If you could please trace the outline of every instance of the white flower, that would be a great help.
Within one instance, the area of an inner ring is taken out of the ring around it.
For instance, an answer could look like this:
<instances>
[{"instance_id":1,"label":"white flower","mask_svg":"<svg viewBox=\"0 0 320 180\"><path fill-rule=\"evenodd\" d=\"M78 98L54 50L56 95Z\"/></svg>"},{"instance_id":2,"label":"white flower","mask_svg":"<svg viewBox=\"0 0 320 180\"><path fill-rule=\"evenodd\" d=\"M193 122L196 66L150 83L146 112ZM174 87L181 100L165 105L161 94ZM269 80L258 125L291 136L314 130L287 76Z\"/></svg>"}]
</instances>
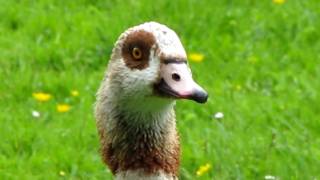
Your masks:
<instances>
[{"instance_id":1,"label":"white flower","mask_svg":"<svg viewBox=\"0 0 320 180\"><path fill-rule=\"evenodd\" d=\"M59 174L61 176L65 176L67 174L63 171L60 171Z\"/></svg>"},{"instance_id":2,"label":"white flower","mask_svg":"<svg viewBox=\"0 0 320 180\"><path fill-rule=\"evenodd\" d=\"M276 178L276 177L271 175L267 175L263 178L265 178L265 180L275 180Z\"/></svg>"},{"instance_id":3,"label":"white flower","mask_svg":"<svg viewBox=\"0 0 320 180\"><path fill-rule=\"evenodd\" d=\"M214 118L218 119L222 119L224 116L225 115L221 112L217 112L214 116Z\"/></svg>"},{"instance_id":4,"label":"white flower","mask_svg":"<svg viewBox=\"0 0 320 180\"><path fill-rule=\"evenodd\" d=\"M40 113L37 111L33 110L32 112L32 116L36 118L39 118L40 117Z\"/></svg>"}]
</instances>

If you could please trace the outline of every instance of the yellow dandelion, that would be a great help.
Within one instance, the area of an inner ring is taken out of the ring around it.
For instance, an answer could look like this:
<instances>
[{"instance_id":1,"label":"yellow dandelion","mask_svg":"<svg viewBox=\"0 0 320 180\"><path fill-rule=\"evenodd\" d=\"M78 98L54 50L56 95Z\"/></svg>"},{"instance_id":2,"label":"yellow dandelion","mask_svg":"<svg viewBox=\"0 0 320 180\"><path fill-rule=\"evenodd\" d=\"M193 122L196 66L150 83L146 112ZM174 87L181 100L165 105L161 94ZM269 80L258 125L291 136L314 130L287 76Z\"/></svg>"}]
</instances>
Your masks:
<instances>
[{"instance_id":1,"label":"yellow dandelion","mask_svg":"<svg viewBox=\"0 0 320 180\"><path fill-rule=\"evenodd\" d=\"M189 59L194 62L202 62L204 58L204 55L199 53L190 53L189 55Z\"/></svg>"},{"instance_id":2,"label":"yellow dandelion","mask_svg":"<svg viewBox=\"0 0 320 180\"><path fill-rule=\"evenodd\" d=\"M211 164L208 163L204 165L199 167L200 168L196 171L196 175L198 176L201 176L205 173L209 171L211 168Z\"/></svg>"},{"instance_id":3,"label":"yellow dandelion","mask_svg":"<svg viewBox=\"0 0 320 180\"><path fill-rule=\"evenodd\" d=\"M50 100L52 96L50 94L46 93L38 92L39 93L34 93L32 94L34 98L38 101L43 102Z\"/></svg>"},{"instance_id":4,"label":"yellow dandelion","mask_svg":"<svg viewBox=\"0 0 320 180\"><path fill-rule=\"evenodd\" d=\"M67 112L71 109L71 106L67 104L58 104L57 107L57 111L62 113Z\"/></svg>"},{"instance_id":5,"label":"yellow dandelion","mask_svg":"<svg viewBox=\"0 0 320 180\"><path fill-rule=\"evenodd\" d=\"M238 85L235 85L234 89L235 87L235 90L240 91L242 90L242 86L240 84L236 84Z\"/></svg>"},{"instance_id":6,"label":"yellow dandelion","mask_svg":"<svg viewBox=\"0 0 320 180\"><path fill-rule=\"evenodd\" d=\"M79 91L75 90L72 90L71 93L71 95L75 97L79 96Z\"/></svg>"},{"instance_id":7,"label":"yellow dandelion","mask_svg":"<svg viewBox=\"0 0 320 180\"><path fill-rule=\"evenodd\" d=\"M67 174L63 171L60 171L59 174L61 176L65 176Z\"/></svg>"},{"instance_id":8,"label":"yellow dandelion","mask_svg":"<svg viewBox=\"0 0 320 180\"><path fill-rule=\"evenodd\" d=\"M278 4L284 4L285 2L285 0L272 0L273 3Z\"/></svg>"}]
</instances>

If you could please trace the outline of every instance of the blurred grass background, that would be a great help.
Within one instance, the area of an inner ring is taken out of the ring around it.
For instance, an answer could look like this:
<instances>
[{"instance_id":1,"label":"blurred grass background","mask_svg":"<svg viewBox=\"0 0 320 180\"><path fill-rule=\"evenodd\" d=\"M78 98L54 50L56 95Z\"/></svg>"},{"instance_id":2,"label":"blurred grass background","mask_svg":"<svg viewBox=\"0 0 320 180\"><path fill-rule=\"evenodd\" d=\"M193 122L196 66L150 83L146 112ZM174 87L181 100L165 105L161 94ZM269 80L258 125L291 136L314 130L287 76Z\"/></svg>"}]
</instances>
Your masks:
<instances>
[{"instance_id":1,"label":"blurred grass background","mask_svg":"<svg viewBox=\"0 0 320 180\"><path fill-rule=\"evenodd\" d=\"M173 2L168 0L152 2L147 0L133 1L80 0L76 1L48 0L29 1L13 0L8 1L0 0L0 138L0 179L100 179L113 177L101 161L98 151L99 145L93 115L93 105L96 91L102 78L114 43L119 35L127 28L151 20L166 24L178 33L187 51L204 54L205 58L201 63L190 62L195 79L209 91L211 97L206 105L199 105L189 101L182 101L177 103L177 119L182 142L182 163L180 173L180 179L267 179L269 175L276 179L320 179L320 80L320 40L320 3L316 0L301 1L289 0L282 3L276 3L270 0L263 1L247 0L240 1L228 0L178 0ZM53 97L50 101L43 103L37 102L31 95L35 92L49 92ZM71 110L65 113L58 113L55 106L60 103L66 103L72 106ZM212 166L209 171L200 176L196 175L197 168L208 163ZM212 117L217 112L222 112L225 118L218 120ZM77 97L69 96L71 90L76 90L81 94ZM40 111L40 117L36 118L32 116L32 111Z\"/></svg>"}]
</instances>

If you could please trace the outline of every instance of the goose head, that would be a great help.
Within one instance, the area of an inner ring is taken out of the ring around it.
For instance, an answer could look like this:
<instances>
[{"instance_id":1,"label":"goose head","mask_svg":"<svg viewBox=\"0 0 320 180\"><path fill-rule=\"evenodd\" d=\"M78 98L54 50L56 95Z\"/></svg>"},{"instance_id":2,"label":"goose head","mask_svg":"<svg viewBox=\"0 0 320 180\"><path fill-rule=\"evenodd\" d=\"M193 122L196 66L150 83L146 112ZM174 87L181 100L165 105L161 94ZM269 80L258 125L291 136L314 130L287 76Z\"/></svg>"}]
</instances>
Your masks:
<instances>
[{"instance_id":1,"label":"goose head","mask_svg":"<svg viewBox=\"0 0 320 180\"><path fill-rule=\"evenodd\" d=\"M164 25L154 22L149 22L131 28L125 31L119 38L115 44L108 67L108 79L110 86L113 90L115 98L124 105L141 110L138 104L143 104L145 109L159 107L165 104L172 104L178 99L188 99L193 100L199 103L205 103L208 97L207 92L193 80L191 71L188 64L185 50L179 38L175 32Z\"/></svg>"}]
</instances>

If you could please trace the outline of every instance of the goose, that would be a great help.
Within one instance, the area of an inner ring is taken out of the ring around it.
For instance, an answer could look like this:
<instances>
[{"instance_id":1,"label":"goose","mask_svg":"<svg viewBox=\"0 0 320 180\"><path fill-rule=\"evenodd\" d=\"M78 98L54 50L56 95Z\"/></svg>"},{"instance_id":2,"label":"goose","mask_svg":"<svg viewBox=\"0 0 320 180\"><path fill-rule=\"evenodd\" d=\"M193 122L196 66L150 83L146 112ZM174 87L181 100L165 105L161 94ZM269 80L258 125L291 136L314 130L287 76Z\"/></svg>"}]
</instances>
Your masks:
<instances>
[{"instance_id":1,"label":"goose","mask_svg":"<svg viewBox=\"0 0 320 180\"><path fill-rule=\"evenodd\" d=\"M187 60L187 56L184 48L179 38L175 32L166 26L156 22L147 22L130 28L121 34L114 45L105 75L97 92L95 107L95 114L97 129L101 145L100 149L103 162L107 165L116 179L126 179L131 180L140 179L161 180L178 179L178 174L180 158L180 149L179 136L176 129L175 104L176 100L181 99L188 99L193 100L199 103L206 103L208 96L207 92L194 81Z\"/></svg>"}]
</instances>

